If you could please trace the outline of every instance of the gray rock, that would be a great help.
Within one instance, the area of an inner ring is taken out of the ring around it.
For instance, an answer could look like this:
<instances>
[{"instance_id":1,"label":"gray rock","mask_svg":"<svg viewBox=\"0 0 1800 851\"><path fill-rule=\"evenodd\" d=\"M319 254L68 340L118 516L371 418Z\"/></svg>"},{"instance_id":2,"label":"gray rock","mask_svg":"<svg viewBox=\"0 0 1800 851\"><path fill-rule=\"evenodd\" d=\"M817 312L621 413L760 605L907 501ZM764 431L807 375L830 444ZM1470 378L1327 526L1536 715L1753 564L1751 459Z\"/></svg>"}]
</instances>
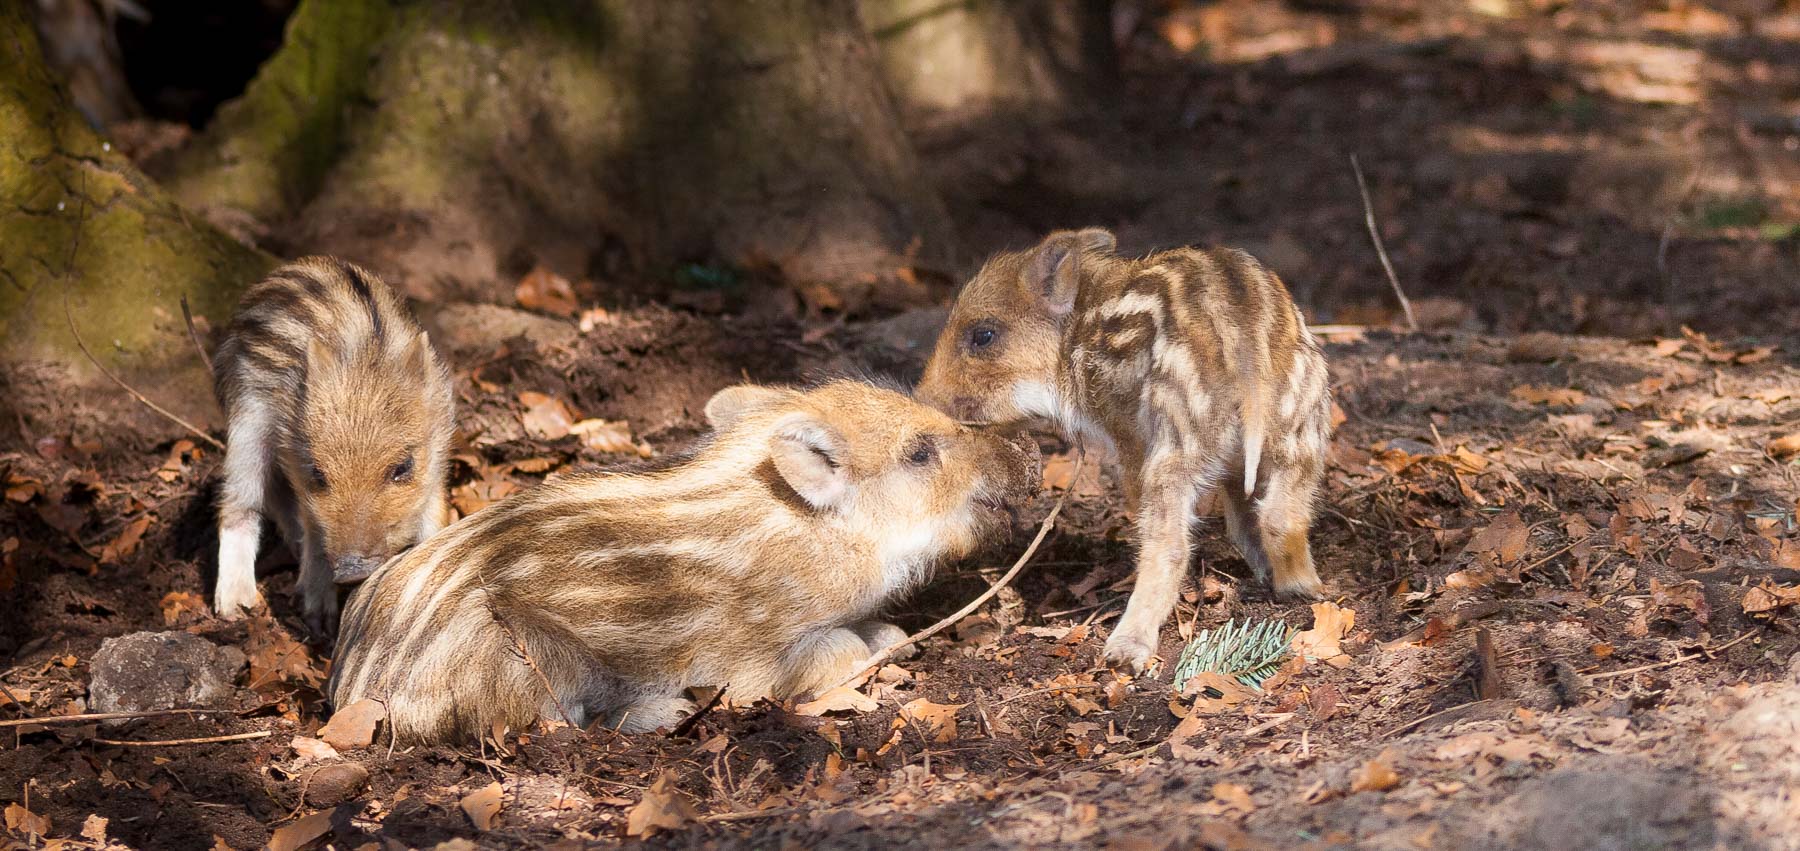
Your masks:
<instances>
[{"instance_id":1,"label":"gray rock","mask_svg":"<svg viewBox=\"0 0 1800 851\"><path fill-rule=\"evenodd\" d=\"M131 712L190 707L224 708L234 692L234 681L247 660L238 648L221 646L183 631L141 632L105 640L90 664L89 709L98 712Z\"/></svg>"}]
</instances>

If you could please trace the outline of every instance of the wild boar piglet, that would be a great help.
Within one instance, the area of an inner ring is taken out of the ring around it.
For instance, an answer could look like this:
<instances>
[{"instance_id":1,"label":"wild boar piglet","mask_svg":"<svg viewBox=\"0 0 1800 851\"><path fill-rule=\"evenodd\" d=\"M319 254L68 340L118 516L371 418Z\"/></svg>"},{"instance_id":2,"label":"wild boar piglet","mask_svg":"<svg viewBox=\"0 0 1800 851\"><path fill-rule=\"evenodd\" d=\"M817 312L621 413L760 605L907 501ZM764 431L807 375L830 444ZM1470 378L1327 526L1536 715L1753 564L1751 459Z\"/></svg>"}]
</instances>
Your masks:
<instances>
[{"instance_id":1,"label":"wild boar piglet","mask_svg":"<svg viewBox=\"0 0 1800 851\"><path fill-rule=\"evenodd\" d=\"M843 380L806 390L745 385L719 391L705 407L714 432L689 454L643 471L565 473L467 518L376 571L350 598L328 691L339 708L364 697L381 699L400 741L475 739L499 725L523 730L542 718L644 731L675 723L693 705L681 696L689 686L724 686L736 700L795 695L830 685L875 651L904 636L898 628L874 619L883 604L923 582L938 561L966 554L1007 522L1013 502L1029 495L1038 479L1036 449L1028 440L964 426L896 391Z\"/></svg>"},{"instance_id":2,"label":"wild boar piglet","mask_svg":"<svg viewBox=\"0 0 1800 851\"><path fill-rule=\"evenodd\" d=\"M453 431L451 382L446 369L398 296L373 274L336 258L310 257L279 268L245 293L214 358L215 385L228 428L219 509L218 576L214 604L219 615L232 619L262 603L254 573L264 516L271 516L300 562L298 589L308 624L324 638L334 630L338 603L335 583L359 582L392 555L435 533L446 521L445 474Z\"/></svg>"},{"instance_id":3,"label":"wild boar piglet","mask_svg":"<svg viewBox=\"0 0 1800 851\"><path fill-rule=\"evenodd\" d=\"M1105 646L1106 658L1142 672L1157 651L1159 629L1172 610L1191 550L1190 526L1199 496L1217 485L1230 536L1258 577L1269 578L1281 597L1317 597L1323 589L1310 553L1308 534L1331 427L1327 363L1278 277L1241 250L1176 249L1133 260L1116 255L1114 235L1103 229L1054 232L1031 250L995 255L960 292L917 389L917 397L965 421L1010 422L1042 417L1116 462L1136 524L1138 575L1124 615Z\"/></svg>"}]
</instances>

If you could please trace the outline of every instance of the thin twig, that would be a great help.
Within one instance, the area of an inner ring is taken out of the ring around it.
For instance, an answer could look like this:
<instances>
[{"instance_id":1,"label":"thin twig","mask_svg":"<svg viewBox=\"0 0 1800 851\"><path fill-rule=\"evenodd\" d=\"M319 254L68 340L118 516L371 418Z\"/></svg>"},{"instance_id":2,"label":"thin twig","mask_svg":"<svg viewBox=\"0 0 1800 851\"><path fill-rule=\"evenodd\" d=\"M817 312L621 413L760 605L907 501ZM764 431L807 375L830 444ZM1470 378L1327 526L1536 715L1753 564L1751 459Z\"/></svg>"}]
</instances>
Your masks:
<instances>
[{"instance_id":1,"label":"thin twig","mask_svg":"<svg viewBox=\"0 0 1800 851\"><path fill-rule=\"evenodd\" d=\"M105 367L89 349L77 330L70 303L70 284L68 277L73 270L80 242L85 215L85 187L77 196L77 207L76 218L68 259L63 272L62 300L66 320L77 346L90 363L106 377L148 408L170 420L221 451L225 448L223 444L192 424L156 404L121 379Z\"/></svg>"},{"instance_id":2,"label":"thin twig","mask_svg":"<svg viewBox=\"0 0 1800 851\"><path fill-rule=\"evenodd\" d=\"M1431 713L1395 728L1378 738L1385 739L1402 734L1428 721L1450 713L1488 702L1482 698L1450 707L1440 711Z\"/></svg>"},{"instance_id":3,"label":"thin twig","mask_svg":"<svg viewBox=\"0 0 1800 851\"><path fill-rule=\"evenodd\" d=\"M1410 301L1402 289L1380 236L1369 193L1356 155L1352 153L1349 158L1352 166L1364 209L1366 226L1384 270L1403 311L1409 330L1416 333L1419 329Z\"/></svg>"},{"instance_id":4,"label":"thin twig","mask_svg":"<svg viewBox=\"0 0 1800 851\"><path fill-rule=\"evenodd\" d=\"M213 373L213 366L209 356L198 334L187 297L184 293L179 299L187 332L202 362L209 373Z\"/></svg>"},{"instance_id":5,"label":"thin twig","mask_svg":"<svg viewBox=\"0 0 1800 851\"><path fill-rule=\"evenodd\" d=\"M182 739L143 741L117 740L95 738L87 740L96 744L126 747L147 747L193 745L256 740L272 736L272 731L264 730L237 734Z\"/></svg>"},{"instance_id":6,"label":"thin twig","mask_svg":"<svg viewBox=\"0 0 1800 851\"><path fill-rule=\"evenodd\" d=\"M571 728L580 729L566 709L548 677L537 664L525 645L499 611L481 568L477 565L477 573L483 596L484 603L493 619L507 637L528 667L537 677L564 721Z\"/></svg>"},{"instance_id":7,"label":"thin twig","mask_svg":"<svg viewBox=\"0 0 1800 851\"><path fill-rule=\"evenodd\" d=\"M1065 504L1072 487L1064 490L1050 512L1042 522L1036 536L1007 572L997 580L982 594L958 611L908 638L888 646L871 656L867 662L852 673L826 688L820 689L819 693L847 685L878 669L899 651L934 635L964 619L990 600L1018 574L1029 561L1049 532ZM1074 468L1078 475L1085 458L1085 449L1078 453Z\"/></svg>"},{"instance_id":8,"label":"thin twig","mask_svg":"<svg viewBox=\"0 0 1800 851\"><path fill-rule=\"evenodd\" d=\"M668 738L678 738L686 736L697 724L702 717L721 704L729 685L729 684L718 688L707 702L698 708L688 717L679 722L673 730L668 734Z\"/></svg>"},{"instance_id":9,"label":"thin twig","mask_svg":"<svg viewBox=\"0 0 1800 851\"><path fill-rule=\"evenodd\" d=\"M1756 635L1756 631L1752 630L1725 644L1710 648L1704 648L1699 652L1660 662L1624 669L1586 675L1586 680L1590 684L1597 680L1633 674L1668 667L1685 662L1707 657L1721 652Z\"/></svg>"},{"instance_id":10,"label":"thin twig","mask_svg":"<svg viewBox=\"0 0 1800 851\"><path fill-rule=\"evenodd\" d=\"M173 709L130 712L95 713L6 720L0 722L0 728L36 725L45 725L76 724L112 720L118 720L202 714L232 714L230 710L216 709Z\"/></svg>"}]
</instances>

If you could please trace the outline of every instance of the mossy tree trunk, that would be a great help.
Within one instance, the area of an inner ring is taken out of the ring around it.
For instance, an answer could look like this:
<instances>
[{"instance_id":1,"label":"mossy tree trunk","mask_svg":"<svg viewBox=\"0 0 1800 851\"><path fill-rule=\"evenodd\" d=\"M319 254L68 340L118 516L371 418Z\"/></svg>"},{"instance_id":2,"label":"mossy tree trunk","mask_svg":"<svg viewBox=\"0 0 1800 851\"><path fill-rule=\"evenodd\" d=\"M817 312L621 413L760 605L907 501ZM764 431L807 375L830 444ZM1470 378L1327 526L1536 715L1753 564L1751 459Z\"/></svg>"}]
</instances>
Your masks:
<instances>
[{"instance_id":1,"label":"mossy tree trunk","mask_svg":"<svg viewBox=\"0 0 1800 851\"><path fill-rule=\"evenodd\" d=\"M1111 4L1106 0L860 0L864 21L881 51L881 69L910 123L987 117L1011 122L1054 116L1108 99L1116 88L1117 62L1111 36Z\"/></svg>"},{"instance_id":2,"label":"mossy tree trunk","mask_svg":"<svg viewBox=\"0 0 1800 851\"><path fill-rule=\"evenodd\" d=\"M571 276L655 281L686 261L775 268L796 282L831 284L877 298L907 298L900 266L950 256L950 231L940 200L922 178L853 0L769 0L723 3L649 3L627 0L498 4L433 1L396 3L303 0L281 50L167 177L182 199L220 219L286 235L271 246L284 253L334 251L368 263L421 297L500 298L523 262L542 261Z\"/></svg>"},{"instance_id":3,"label":"mossy tree trunk","mask_svg":"<svg viewBox=\"0 0 1800 851\"><path fill-rule=\"evenodd\" d=\"M240 288L267 270L274 259L239 243L184 210L89 127L48 68L23 3L0 3L0 168L0 367L47 363L78 382L98 377L77 351L65 313L65 301L86 342L100 361L157 389L164 377L181 376L179 387L199 386L197 392L180 392L172 402L190 413L209 404L209 385L183 328L178 300L187 294L198 313L219 316L228 310Z\"/></svg>"}]
</instances>

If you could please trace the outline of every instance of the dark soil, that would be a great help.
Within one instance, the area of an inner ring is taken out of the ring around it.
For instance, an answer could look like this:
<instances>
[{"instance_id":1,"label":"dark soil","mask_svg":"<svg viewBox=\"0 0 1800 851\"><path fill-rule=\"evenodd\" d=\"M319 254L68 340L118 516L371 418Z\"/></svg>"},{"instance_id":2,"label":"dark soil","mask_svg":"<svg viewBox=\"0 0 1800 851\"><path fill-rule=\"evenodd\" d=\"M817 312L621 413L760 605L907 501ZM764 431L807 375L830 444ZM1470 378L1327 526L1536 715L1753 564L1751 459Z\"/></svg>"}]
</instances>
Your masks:
<instances>
[{"instance_id":1,"label":"dark soil","mask_svg":"<svg viewBox=\"0 0 1800 851\"><path fill-rule=\"evenodd\" d=\"M1800 166L1794 132L1768 123L1800 98L1800 15L1533 4L1313 4L1233 0L1156 17L1132 42L1129 99L1102 119L1014 123L955 115L929 130L924 154L951 200L970 260L1060 226L1113 225L1129 250L1194 241L1246 245L1282 272L1313 321L1387 327L1398 315L1366 232L1348 155L1359 154L1387 246L1427 332L1350 329L1327 338L1341 423L1313 545L1335 605L1356 614L1337 661L1290 665L1253 698L1227 708L1175 694L1169 668L1129 681L1096 664L1130 586L1129 522L1114 489L1077 486L1058 525L1014 589L872 685L879 709L814 717L769 704L714 707L680 737L553 730L468 750L372 747L342 754L370 771L369 787L344 802L308 800L315 771L292 747L323 723L321 648L305 648L280 548L263 572L274 618L234 625L208 617L215 451L192 440L126 432L82 413L79 400L1 430L0 719L82 712L90 659L104 637L172 627L242 647L252 660L232 706L202 717L0 730L0 798L51 820L49 835L77 847L91 815L111 841L144 848L254 847L324 811L338 849L379 841L420 848L459 838L498 848L627 843L627 816L665 772L697 818L648 842L680 847L1792 848L1800 831L1790 803L1800 752L1800 674L1793 608L1760 603L1800 583L1800 466L1770 445L1800 429ZM910 377L941 314L929 309L845 323L788 292L759 285L740 293L648 303L592 292L610 310L583 332L572 321L493 305L439 305L420 312L456 366L463 437L454 487L466 511L567 465L626 460L525 430L519 393L545 392L584 416L623 420L658 452L674 451L700 431L699 407L721 385L863 371ZM1269 599L1210 518L1201 522L1189 595L1163 634L1162 658L1175 660L1187 634L1248 616L1313 627L1314 611ZM894 618L915 630L958 608L1009 565L1052 502L1044 496L1006 544L945 570ZM478 830L460 802L497 781L505 804L491 828ZM955 706L953 730L900 716L918 698ZM153 748L100 744L260 732L264 739ZM1206 34L1212 61L1174 52L1184 26Z\"/></svg>"}]
</instances>

